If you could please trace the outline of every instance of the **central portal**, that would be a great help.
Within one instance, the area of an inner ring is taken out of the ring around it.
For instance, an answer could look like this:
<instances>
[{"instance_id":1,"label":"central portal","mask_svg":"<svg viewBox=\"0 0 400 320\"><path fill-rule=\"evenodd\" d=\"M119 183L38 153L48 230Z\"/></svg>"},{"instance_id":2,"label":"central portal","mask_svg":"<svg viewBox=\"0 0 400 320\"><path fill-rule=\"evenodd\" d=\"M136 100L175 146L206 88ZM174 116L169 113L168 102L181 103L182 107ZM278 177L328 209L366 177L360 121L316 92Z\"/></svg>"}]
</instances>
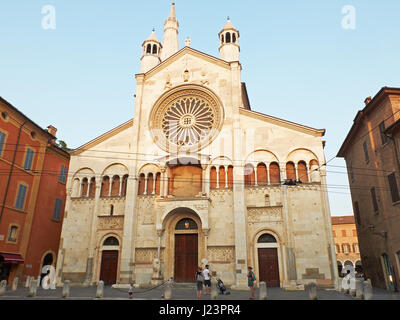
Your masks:
<instances>
[{"instance_id":1,"label":"central portal","mask_svg":"<svg viewBox=\"0 0 400 320\"><path fill-rule=\"evenodd\" d=\"M175 231L175 249L174 278L176 282L195 282L195 275L197 270L198 264L198 241L197 224L191 219L187 218L179 221L176 226Z\"/></svg>"}]
</instances>

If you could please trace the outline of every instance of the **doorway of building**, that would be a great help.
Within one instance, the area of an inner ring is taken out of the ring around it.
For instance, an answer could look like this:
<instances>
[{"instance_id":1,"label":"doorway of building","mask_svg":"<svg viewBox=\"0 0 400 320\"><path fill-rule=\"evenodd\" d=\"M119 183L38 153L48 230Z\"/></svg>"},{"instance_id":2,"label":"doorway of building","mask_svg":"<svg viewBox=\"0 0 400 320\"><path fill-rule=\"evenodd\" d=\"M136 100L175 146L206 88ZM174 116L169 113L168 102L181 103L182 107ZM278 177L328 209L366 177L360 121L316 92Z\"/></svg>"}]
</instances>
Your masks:
<instances>
[{"instance_id":1,"label":"doorway of building","mask_svg":"<svg viewBox=\"0 0 400 320\"><path fill-rule=\"evenodd\" d=\"M259 278L259 282L263 281L266 282L267 287L280 287L279 263L278 256L278 245L276 240L274 236L267 233L260 236L257 241L258 264Z\"/></svg>"},{"instance_id":2,"label":"doorway of building","mask_svg":"<svg viewBox=\"0 0 400 320\"><path fill-rule=\"evenodd\" d=\"M104 281L105 286L106 285L111 285L116 283L117 274L118 258L118 252L117 250L113 250L111 251L102 251L101 269L100 274L100 280Z\"/></svg>"},{"instance_id":3,"label":"doorway of building","mask_svg":"<svg viewBox=\"0 0 400 320\"><path fill-rule=\"evenodd\" d=\"M179 221L175 228L175 249L174 278L176 282L195 282L195 275L197 270L198 264L198 236L197 231L198 227L194 220L187 218Z\"/></svg>"}]
</instances>

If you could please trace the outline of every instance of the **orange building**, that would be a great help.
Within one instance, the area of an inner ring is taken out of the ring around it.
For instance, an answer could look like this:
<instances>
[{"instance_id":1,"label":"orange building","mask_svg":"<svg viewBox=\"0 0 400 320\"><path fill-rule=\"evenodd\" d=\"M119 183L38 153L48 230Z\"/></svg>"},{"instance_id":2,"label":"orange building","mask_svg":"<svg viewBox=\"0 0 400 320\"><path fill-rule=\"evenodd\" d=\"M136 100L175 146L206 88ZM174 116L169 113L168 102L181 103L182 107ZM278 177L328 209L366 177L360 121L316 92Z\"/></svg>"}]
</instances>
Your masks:
<instances>
[{"instance_id":1,"label":"orange building","mask_svg":"<svg viewBox=\"0 0 400 320\"><path fill-rule=\"evenodd\" d=\"M339 275L344 275L343 271L345 266L350 266L354 268L357 272L361 272L362 268L356 228L354 216L339 216L337 217L332 217L332 229L336 252L337 263L338 267Z\"/></svg>"},{"instance_id":2,"label":"orange building","mask_svg":"<svg viewBox=\"0 0 400 320\"><path fill-rule=\"evenodd\" d=\"M50 125L45 131L8 102L0 97L0 280L7 280L9 286L14 278L18 277L20 281L24 281L28 275L36 278L41 275L42 266L49 264L55 264L59 245L66 194L65 184L69 161L69 153L58 147L55 143L55 138L56 129Z\"/></svg>"},{"instance_id":3,"label":"orange building","mask_svg":"<svg viewBox=\"0 0 400 320\"><path fill-rule=\"evenodd\" d=\"M400 169L399 134L400 112L400 88L383 87L373 98L369 97L365 100L365 107L357 113L354 122L341 147L337 156L344 158L346 162L356 224L364 273L367 278L371 279L372 285L392 291L400 289L400 196L399 187Z\"/></svg>"}]
</instances>

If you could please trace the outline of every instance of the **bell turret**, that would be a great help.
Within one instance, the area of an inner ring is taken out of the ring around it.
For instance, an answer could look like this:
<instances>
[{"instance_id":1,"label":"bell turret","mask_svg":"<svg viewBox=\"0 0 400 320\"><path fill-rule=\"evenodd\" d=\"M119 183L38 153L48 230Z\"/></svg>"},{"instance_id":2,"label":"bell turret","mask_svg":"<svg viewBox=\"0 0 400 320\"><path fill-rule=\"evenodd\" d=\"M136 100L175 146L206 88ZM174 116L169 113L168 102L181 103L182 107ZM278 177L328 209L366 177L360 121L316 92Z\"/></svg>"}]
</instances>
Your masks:
<instances>
[{"instance_id":1,"label":"bell turret","mask_svg":"<svg viewBox=\"0 0 400 320\"><path fill-rule=\"evenodd\" d=\"M142 45L143 49L143 54L141 58L141 73L145 73L156 66L157 65L161 62L160 55L161 49L162 47L159 41L158 41L153 28L153 30L151 34L148 39L144 41Z\"/></svg>"},{"instance_id":2,"label":"bell turret","mask_svg":"<svg viewBox=\"0 0 400 320\"><path fill-rule=\"evenodd\" d=\"M220 52L220 59L230 62L235 61L239 61L240 52L239 39L240 35L238 30L234 28L228 16L228 19L223 29L219 32L220 46L219 50Z\"/></svg>"}]
</instances>

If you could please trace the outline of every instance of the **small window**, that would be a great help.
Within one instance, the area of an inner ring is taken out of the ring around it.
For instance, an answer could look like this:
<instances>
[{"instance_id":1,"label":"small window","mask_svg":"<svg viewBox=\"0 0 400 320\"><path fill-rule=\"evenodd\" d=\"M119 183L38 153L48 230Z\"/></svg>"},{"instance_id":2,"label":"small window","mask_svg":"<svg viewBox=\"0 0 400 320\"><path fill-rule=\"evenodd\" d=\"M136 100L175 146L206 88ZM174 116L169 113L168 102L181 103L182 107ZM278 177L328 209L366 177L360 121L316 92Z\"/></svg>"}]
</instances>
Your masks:
<instances>
[{"instance_id":1,"label":"small window","mask_svg":"<svg viewBox=\"0 0 400 320\"><path fill-rule=\"evenodd\" d=\"M336 231L334 230L331 232L333 233L333 237L336 237Z\"/></svg>"},{"instance_id":2,"label":"small window","mask_svg":"<svg viewBox=\"0 0 400 320\"><path fill-rule=\"evenodd\" d=\"M55 203L53 213L53 220L58 221L60 221L60 217L61 211L62 200L57 198L55 201Z\"/></svg>"},{"instance_id":3,"label":"small window","mask_svg":"<svg viewBox=\"0 0 400 320\"><path fill-rule=\"evenodd\" d=\"M354 174L353 170L352 163L350 163L349 166L348 170L349 168L349 172L351 180L352 181L354 181Z\"/></svg>"},{"instance_id":4,"label":"small window","mask_svg":"<svg viewBox=\"0 0 400 320\"><path fill-rule=\"evenodd\" d=\"M388 175L388 180L391 193L392 201L392 202L396 202L400 200L399 192L398 189L396 180L395 173L391 173L393 174Z\"/></svg>"},{"instance_id":5,"label":"small window","mask_svg":"<svg viewBox=\"0 0 400 320\"><path fill-rule=\"evenodd\" d=\"M354 228L352 231L354 237L357 237L357 232Z\"/></svg>"},{"instance_id":6,"label":"small window","mask_svg":"<svg viewBox=\"0 0 400 320\"><path fill-rule=\"evenodd\" d=\"M0 131L0 157L2 154L2 152L4 148L5 144L5 140L6 136L5 133L4 133Z\"/></svg>"},{"instance_id":7,"label":"small window","mask_svg":"<svg viewBox=\"0 0 400 320\"><path fill-rule=\"evenodd\" d=\"M58 180L59 182L64 183L66 182L67 171L67 167L65 165L61 165L61 168Z\"/></svg>"},{"instance_id":8,"label":"small window","mask_svg":"<svg viewBox=\"0 0 400 320\"><path fill-rule=\"evenodd\" d=\"M18 232L18 227L16 226L11 226L10 231L9 229L8 241L11 242L17 242Z\"/></svg>"},{"instance_id":9,"label":"small window","mask_svg":"<svg viewBox=\"0 0 400 320\"><path fill-rule=\"evenodd\" d=\"M349 253L350 249L349 251L349 245L345 244L343 246L343 253Z\"/></svg>"},{"instance_id":10,"label":"small window","mask_svg":"<svg viewBox=\"0 0 400 320\"><path fill-rule=\"evenodd\" d=\"M229 32L227 32L226 35L226 43L230 43L231 41L231 36Z\"/></svg>"},{"instance_id":11,"label":"small window","mask_svg":"<svg viewBox=\"0 0 400 320\"><path fill-rule=\"evenodd\" d=\"M148 44L147 47L146 53L151 53L151 44Z\"/></svg>"},{"instance_id":12,"label":"small window","mask_svg":"<svg viewBox=\"0 0 400 320\"><path fill-rule=\"evenodd\" d=\"M235 43L236 43L236 36L234 32L232 35L232 42Z\"/></svg>"},{"instance_id":13,"label":"small window","mask_svg":"<svg viewBox=\"0 0 400 320\"><path fill-rule=\"evenodd\" d=\"M113 237L109 237L104 241L103 245L106 246L119 246L119 242L117 238Z\"/></svg>"},{"instance_id":14,"label":"small window","mask_svg":"<svg viewBox=\"0 0 400 320\"><path fill-rule=\"evenodd\" d=\"M277 242L274 236L270 234L265 234L261 235L258 239L257 243L275 243Z\"/></svg>"},{"instance_id":15,"label":"small window","mask_svg":"<svg viewBox=\"0 0 400 320\"><path fill-rule=\"evenodd\" d=\"M110 216L113 216L114 212L114 205L110 205Z\"/></svg>"},{"instance_id":16,"label":"small window","mask_svg":"<svg viewBox=\"0 0 400 320\"><path fill-rule=\"evenodd\" d=\"M353 252L355 253L359 253L359 248L357 243L354 243L353 246Z\"/></svg>"},{"instance_id":17,"label":"small window","mask_svg":"<svg viewBox=\"0 0 400 320\"><path fill-rule=\"evenodd\" d=\"M32 149L28 148L27 148L25 156L24 167L25 170L31 170L32 168L33 159L34 155L34 151Z\"/></svg>"},{"instance_id":18,"label":"small window","mask_svg":"<svg viewBox=\"0 0 400 320\"><path fill-rule=\"evenodd\" d=\"M198 227L195 221L189 218L185 219L183 219L179 221L176 225L175 230L197 230L198 228Z\"/></svg>"},{"instance_id":19,"label":"small window","mask_svg":"<svg viewBox=\"0 0 400 320\"><path fill-rule=\"evenodd\" d=\"M379 125L379 129L381 137L382 145L386 143L388 141L388 137L386 135L384 131L385 131L385 124L383 120Z\"/></svg>"},{"instance_id":20,"label":"small window","mask_svg":"<svg viewBox=\"0 0 400 320\"><path fill-rule=\"evenodd\" d=\"M17 209L22 210L24 209L25 201L27 190L27 186L20 184L22 185L19 185L16 201L15 206L13 206Z\"/></svg>"},{"instance_id":21,"label":"small window","mask_svg":"<svg viewBox=\"0 0 400 320\"><path fill-rule=\"evenodd\" d=\"M372 200L373 208L375 213L378 212L378 204L377 200L376 195L375 187L372 187L370 190Z\"/></svg>"},{"instance_id":22,"label":"small window","mask_svg":"<svg viewBox=\"0 0 400 320\"><path fill-rule=\"evenodd\" d=\"M346 237L346 230L342 230L342 237Z\"/></svg>"},{"instance_id":23,"label":"small window","mask_svg":"<svg viewBox=\"0 0 400 320\"><path fill-rule=\"evenodd\" d=\"M365 157L365 161L368 162L369 162L369 157L367 144L364 140L363 144L363 148Z\"/></svg>"}]
</instances>

